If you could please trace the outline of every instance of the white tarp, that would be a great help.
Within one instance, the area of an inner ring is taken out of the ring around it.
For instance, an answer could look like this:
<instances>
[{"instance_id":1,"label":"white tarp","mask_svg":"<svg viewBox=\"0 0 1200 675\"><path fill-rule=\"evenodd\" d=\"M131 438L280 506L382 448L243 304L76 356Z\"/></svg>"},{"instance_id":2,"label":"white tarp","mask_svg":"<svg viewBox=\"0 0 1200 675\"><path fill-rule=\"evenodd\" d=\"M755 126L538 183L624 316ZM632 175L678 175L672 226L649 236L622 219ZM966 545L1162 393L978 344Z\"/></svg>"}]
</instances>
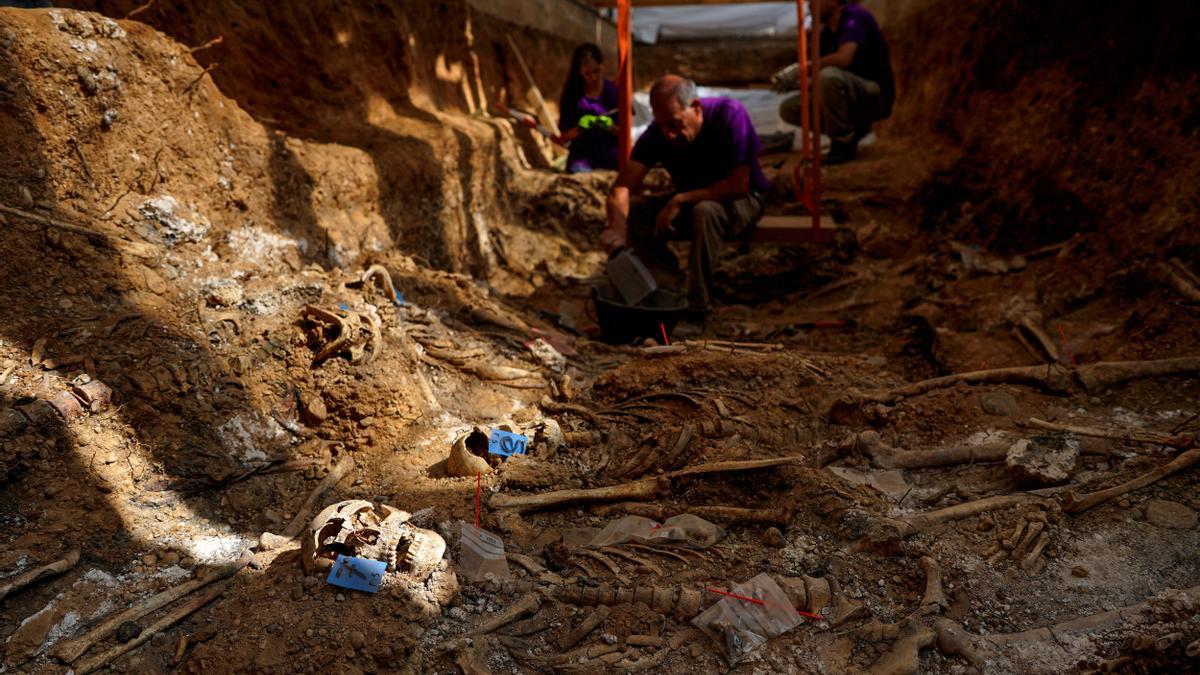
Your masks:
<instances>
[{"instance_id":1,"label":"white tarp","mask_svg":"<svg viewBox=\"0 0 1200 675\"><path fill-rule=\"evenodd\" d=\"M796 34L797 11L795 2L759 2L730 5L690 5L638 8L635 2L632 14L632 31L636 41L652 44L660 40L675 40L726 37L764 37Z\"/></svg>"},{"instance_id":2,"label":"white tarp","mask_svg":"<svg viewBox=\"0 0 1200 675\"><path fill-rule=\"evenodd\" d=\"M747 110L756 131L761 138L794 132L797 128L784 122L778 115L779 103L790 94L780 94L764 89L735 89L708 87L698 87L699 97L729 97L740 101ZM635 139L643 133L651 122L651 114L649 104L649 93L637 91L634 95L634 108L633 133Z\"/></svg>"}]
</instances>

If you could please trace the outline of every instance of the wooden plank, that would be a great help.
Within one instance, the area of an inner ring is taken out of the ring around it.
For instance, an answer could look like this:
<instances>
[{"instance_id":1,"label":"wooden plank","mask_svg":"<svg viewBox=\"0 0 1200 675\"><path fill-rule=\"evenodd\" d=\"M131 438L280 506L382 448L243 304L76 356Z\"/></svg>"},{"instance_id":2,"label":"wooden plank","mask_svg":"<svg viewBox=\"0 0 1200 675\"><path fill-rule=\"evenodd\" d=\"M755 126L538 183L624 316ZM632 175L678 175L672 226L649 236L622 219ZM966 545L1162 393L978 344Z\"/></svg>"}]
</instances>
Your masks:
<instances>
[{"instance_id":1,"label":"wooden plank","mask_svg":"<svg viewBox=\"0 0 1200 675\"><path fill-rule=\"evenodd\" d=\"M819 228L814 231L812 217L807 215L792 216L776 215L767 215L760 220L756 228L752 241L757 242L790 243L817 243L831 241L839 229L828 216L821 218Z\"/></svg>"}]
</instances>

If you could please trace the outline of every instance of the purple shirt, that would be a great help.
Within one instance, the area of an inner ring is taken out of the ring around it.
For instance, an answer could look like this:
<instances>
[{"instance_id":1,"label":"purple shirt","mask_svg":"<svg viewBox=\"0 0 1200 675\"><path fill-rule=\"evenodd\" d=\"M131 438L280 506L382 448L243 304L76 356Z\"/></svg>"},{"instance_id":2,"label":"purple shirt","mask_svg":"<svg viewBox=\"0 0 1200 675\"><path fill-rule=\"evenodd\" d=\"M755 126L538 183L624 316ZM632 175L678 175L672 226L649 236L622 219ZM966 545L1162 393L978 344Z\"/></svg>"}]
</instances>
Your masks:
<instances>
[{"instance_id":1,"label":"purple shirt","mask_svg":"<svg viewBox=\"0 0 1200 675\"><path fill-rule=\"evenodd\" d=\"M758 161L761 144L747 112L741 103L732 98L700 98L703 115L702 127L698 136L684 148L678 148L670 143L656 124L652 124L637 141L632 152L632 159L649 167L662 164L671 176L677 190L683 192L705 188L727 177L736 167L748 164L750 168L750 188L761 193L769 191L770 183L764 175Z\"/></svg>"},{"instance_id":2,"label":"purple shirt","mask_svg":"<svg viewBox=\"0 0 1200 675\"><path fill-rule=\"evenodd\" d=\"M604 168L613 169L617 168L618 144L617 135L610 130L595 129L581 131L581 135L571 142L569 149L568 164L584 163L593 168ZM578 126L580 119L585 115L607 115L618 106L618 89L612 80L604 80L599 98L593 98L583 95L572 105L561 111L559 127L563 133Z\"/></svg>"},{"instance_id":3,"label":"purple shirt","mask_svg":"<svg viewBox=\"0 0 1200 675\"><path fill-rule=\"evenodd\" d=\"M820 51L822 56L834 53L842 44L853 43L858 45L856 52L848 71L878 84L890 110L895 97L895 87L888 46L878 23L869 11L858 5L846 4L843 8L843 12L836 31L822 29Z\"/></svg>"}]
</instances>

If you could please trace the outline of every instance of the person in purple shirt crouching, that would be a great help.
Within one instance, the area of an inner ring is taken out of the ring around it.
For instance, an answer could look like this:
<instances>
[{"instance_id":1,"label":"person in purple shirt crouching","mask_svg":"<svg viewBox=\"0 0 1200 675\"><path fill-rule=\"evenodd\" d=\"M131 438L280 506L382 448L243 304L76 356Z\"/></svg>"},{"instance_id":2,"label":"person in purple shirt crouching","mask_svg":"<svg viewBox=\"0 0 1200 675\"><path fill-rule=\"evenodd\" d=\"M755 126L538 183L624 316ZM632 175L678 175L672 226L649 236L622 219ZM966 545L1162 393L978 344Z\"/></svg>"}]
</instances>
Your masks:
<instances>
[{"instance_id":1,"label":"person in purple shirt crouching","mask_svg":"<svg viewBox=\"0 0 1200 675\"><path fill-rule=\"evenodd\" d=\"M699 98L694 82L676 75L666 75L654 83L650 94L653 122L633 147L631 159L620 173L607 199L607 228L600 233L600 242L612 253L628 244L664 285L679 281L678 261L666 244L669 239L692 241L686 280L689 311L693 319L703 320L712 308L711 281L723 241L747 237L764 212L762 195L770 188L757 159L762 146L746 111L739 101L727 98ZM660 196L631 196L641 187L649 170L659 164L670 174L676 192Z\"/></svg>"}]
</instances>

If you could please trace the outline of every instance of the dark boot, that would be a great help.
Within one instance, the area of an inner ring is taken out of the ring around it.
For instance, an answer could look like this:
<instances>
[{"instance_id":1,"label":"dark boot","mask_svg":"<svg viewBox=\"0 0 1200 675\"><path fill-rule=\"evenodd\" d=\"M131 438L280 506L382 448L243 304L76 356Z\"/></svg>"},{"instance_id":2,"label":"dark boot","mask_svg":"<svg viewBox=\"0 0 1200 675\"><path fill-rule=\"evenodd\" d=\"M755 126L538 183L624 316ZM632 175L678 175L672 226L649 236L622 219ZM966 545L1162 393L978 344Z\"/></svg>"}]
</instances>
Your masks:
<instances>
[{"instance_id":1,"label":"dark boot","mask_svg":"<svg viewBox=\"0 0 1200 675\"><path fill-rule=\"evenodd\" d=\"M822 163L827 166L841 164L854 160L857 153L857 144L834 141L831 146L829 153L823 159Z\"/></svg>"}]
</instances>

